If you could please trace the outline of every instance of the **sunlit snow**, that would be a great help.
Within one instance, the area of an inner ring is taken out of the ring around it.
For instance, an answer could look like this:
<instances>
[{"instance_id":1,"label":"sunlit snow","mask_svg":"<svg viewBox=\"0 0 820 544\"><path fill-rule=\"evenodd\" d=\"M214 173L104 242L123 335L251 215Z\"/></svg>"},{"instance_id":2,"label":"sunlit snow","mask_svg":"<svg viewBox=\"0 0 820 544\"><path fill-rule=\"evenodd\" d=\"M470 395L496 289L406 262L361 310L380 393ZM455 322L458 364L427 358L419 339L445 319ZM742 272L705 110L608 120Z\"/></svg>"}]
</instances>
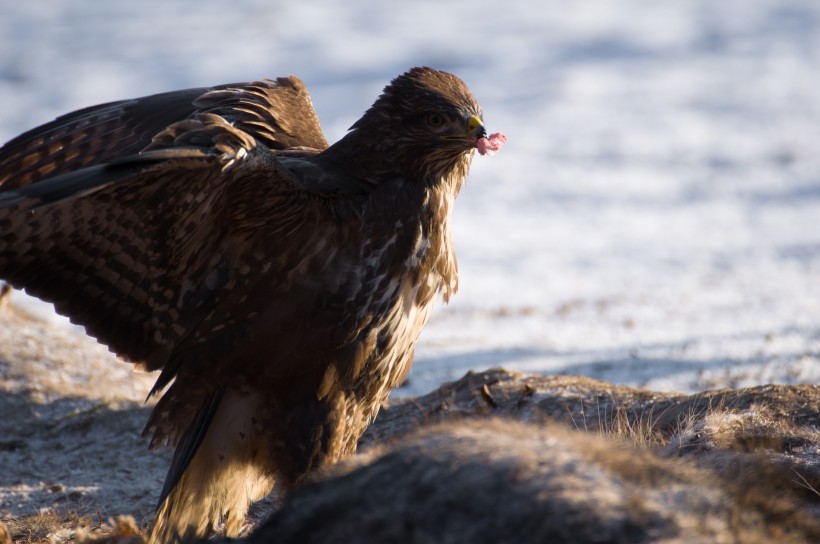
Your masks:
<instances>
[{"instance_id":1,"label":"sunlit snow","mask_svg":"<svg viewBox=\"0 0 820 544\"><path fill-rule=\"evenodd\" d=\"M307 83L329 140L340 138L392 77L415 65L430 65L459 74L482 103L488 132L504 131L510 142L493 157L476 157L469 181L456 206L454 232L460 267L460 291L449 306L438 305L418 347L415 365L402 395L423 393L470 370L499 366L537 372L582 374L623 384L682 391L773 382L820 382L820 9L820 2L810 0L520 1L311 2L279 1L119 2L0 0L0 141L71 110L95 103L180 88L297 74Z\"/></svg>"}]
</instances>

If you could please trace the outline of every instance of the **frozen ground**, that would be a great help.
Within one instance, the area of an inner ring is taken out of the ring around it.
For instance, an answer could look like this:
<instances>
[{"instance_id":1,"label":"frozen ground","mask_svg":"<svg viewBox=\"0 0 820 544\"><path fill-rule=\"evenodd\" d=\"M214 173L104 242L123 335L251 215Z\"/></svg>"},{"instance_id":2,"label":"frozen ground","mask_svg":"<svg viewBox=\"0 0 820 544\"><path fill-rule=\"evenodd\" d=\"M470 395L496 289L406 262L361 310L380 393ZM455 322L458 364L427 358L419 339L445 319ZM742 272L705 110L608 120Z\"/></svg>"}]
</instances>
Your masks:
<instances>
[{"instance_id":1,"label":"frozen ground","mask_svg":"<svg viewBox=\"0 0 820 544\"><path fill-rule=\"evenodd\" d=\"M465 79L484 106L488 129L505 131L511 141L495 158L476 158L470 181L457 206L454 229L461 270L461 290L449 307L439 307L423 336L405 395L422 393L469 370L497 366L549 373L578 373L624 384L683 391L771 382L792 383L820 381L820 83L820 3L810 0L624 0L619 2L419 1L410 3L257 1L131 2L0 0L0 142L66 111L100 102L172 89L295 73L307 83L329 139L335 141L372 101L387 81L410 66L425 64L453 71Z\"/></svg>"}]
</instances>

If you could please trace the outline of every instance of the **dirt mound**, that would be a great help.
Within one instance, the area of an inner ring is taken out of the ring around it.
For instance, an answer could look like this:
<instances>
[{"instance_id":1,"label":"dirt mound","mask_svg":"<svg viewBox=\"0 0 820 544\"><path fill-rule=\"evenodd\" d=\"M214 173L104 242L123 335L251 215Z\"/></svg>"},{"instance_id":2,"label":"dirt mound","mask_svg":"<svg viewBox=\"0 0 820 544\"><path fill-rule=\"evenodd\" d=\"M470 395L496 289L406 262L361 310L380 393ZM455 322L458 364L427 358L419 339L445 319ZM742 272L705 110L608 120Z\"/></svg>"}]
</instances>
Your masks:
<instances>
[{"instance_id":1,"label":"dirt mound","mask_svg":"<svg viewBox=\"0 0 820 544\"><path fill-rule=\"evenodd\" d=\"M495 369L470 374L425 396L390 403L362 440L361 455L321 472L280 507L271 499L255 509L253 520L270 519L249 535L250 541L313 542L361 541L522 542L554 538L584 542L686 542L691 541L820 542L820 387L775 385L680 395L622 387L582 377L530 375ZM54 542L75 540L80 536L140 541L135 528L146 530L171 455L150 453L140 434L150 408L142 403L154 377L135 373L91 339L51 327L8 306L0 310L0 525L16 542ZM123 523L120 514L133 516L137 522Z\"/></svg>"}]
</instances>

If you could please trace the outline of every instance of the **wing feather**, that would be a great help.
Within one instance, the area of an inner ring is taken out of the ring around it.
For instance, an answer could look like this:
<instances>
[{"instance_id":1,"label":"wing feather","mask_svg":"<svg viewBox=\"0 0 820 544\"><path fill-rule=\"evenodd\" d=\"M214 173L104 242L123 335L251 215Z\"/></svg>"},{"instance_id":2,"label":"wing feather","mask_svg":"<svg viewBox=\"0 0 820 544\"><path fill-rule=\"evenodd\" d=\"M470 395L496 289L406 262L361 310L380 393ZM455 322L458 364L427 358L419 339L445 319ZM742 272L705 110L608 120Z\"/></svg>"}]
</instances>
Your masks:
<instances>
[{"instance_id":1,"label":"wing feather","mask_svg":"<svg viewBox=\"0 0 820 544\"><path fill-rule=\"evenodd\" d=\"M307 90L298 78L292 76L271 81L231 84L207 88L193 88L93 106L60 117L51 122L31 130L6 143L0 150L0 186L5 190L17 188L52 177L136 154L151 144L154 137L174 123L205 113L217 114L272 149L282 149L301 146L319 149L327 147Z\"/></svg>"},{"instance_id":2,"label":"wing feather","mask_svg":"<svg viewBox=\"0 0 820 544\"><path fill-rule=\"evenodd\" d=\"M119 101L91 107L62 116L49 123L31 130L10 141L0 149L0 186L6 189L16 188L92 165L106 163L120 156L135 154L151 142L151 138L169 124L187 117L195 111L192 102L207 89L189 89L145 97L140 99Z\"/></svg>"},{"instance_id":3,"label":"wing feather","mask_svg":"<svg viewBox=\"0 0 820 544\"><path fill-rule=\"evenodd\" d=\"M327 143L323 135L307 89L300 79L295 76L284 78L278 78L274 81L254 82L240 86L227 85L215 88L199 97L195 102L202 112L217 114L231 122L238 128L252 135L270 148L277 150L302 146L321 150L327 148ZM288 112L282 116L280 112Z\"/></svg>"},{"instance_id":4,"label":"wing feather","mask_svg":"<svg viewBox=\"0 0 820 544\"><path fill-rule=\"evenodd\" d=\"M273 153L250 135L214 113L197 113L191 118L172 124L153 136L147 151L28 183L16 178L0 195L0 276L14 285L55 304L58 311L66 315L127 360L144 363L150 369L163 368L176 348L221 300L218 294L236 275L238 270L248 268L241 251L250 244L249 235L263 223L273 231L292 231L301 212L298 199L288 195L306 192L305 182L280 165ZM174 375L171 371L157 387L163 387Z\"/></svg>"}]
</instances>

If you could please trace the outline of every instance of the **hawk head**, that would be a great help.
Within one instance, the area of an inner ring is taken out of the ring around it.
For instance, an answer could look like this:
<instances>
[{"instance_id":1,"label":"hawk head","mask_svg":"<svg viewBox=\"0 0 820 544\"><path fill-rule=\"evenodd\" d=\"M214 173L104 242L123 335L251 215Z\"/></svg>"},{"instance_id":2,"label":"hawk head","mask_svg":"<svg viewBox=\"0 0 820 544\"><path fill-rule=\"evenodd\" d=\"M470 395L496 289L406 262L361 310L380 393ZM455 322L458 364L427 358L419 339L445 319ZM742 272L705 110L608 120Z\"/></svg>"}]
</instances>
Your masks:
<instances>
[{"instance_id":1,"label":"hawk head","mask_svg":"<svg viewBox=\"0 0 820 544\"><path fill-rule=\"evenodd\" d=\"M362 164L355 174L366 174L371 182L377 183L382 180L372 178L374 174L382 179L399 176L434 184L453 175L460 179L466 177L473 151L487 134L482 121L482 110L463 81L451 74L426 67L418 67L410 70L394 79L384 90L380 97L351 128L351 132L336 145L344 148L347 153L357 156L355 162Z\"/></svg>"}]
</instances>

